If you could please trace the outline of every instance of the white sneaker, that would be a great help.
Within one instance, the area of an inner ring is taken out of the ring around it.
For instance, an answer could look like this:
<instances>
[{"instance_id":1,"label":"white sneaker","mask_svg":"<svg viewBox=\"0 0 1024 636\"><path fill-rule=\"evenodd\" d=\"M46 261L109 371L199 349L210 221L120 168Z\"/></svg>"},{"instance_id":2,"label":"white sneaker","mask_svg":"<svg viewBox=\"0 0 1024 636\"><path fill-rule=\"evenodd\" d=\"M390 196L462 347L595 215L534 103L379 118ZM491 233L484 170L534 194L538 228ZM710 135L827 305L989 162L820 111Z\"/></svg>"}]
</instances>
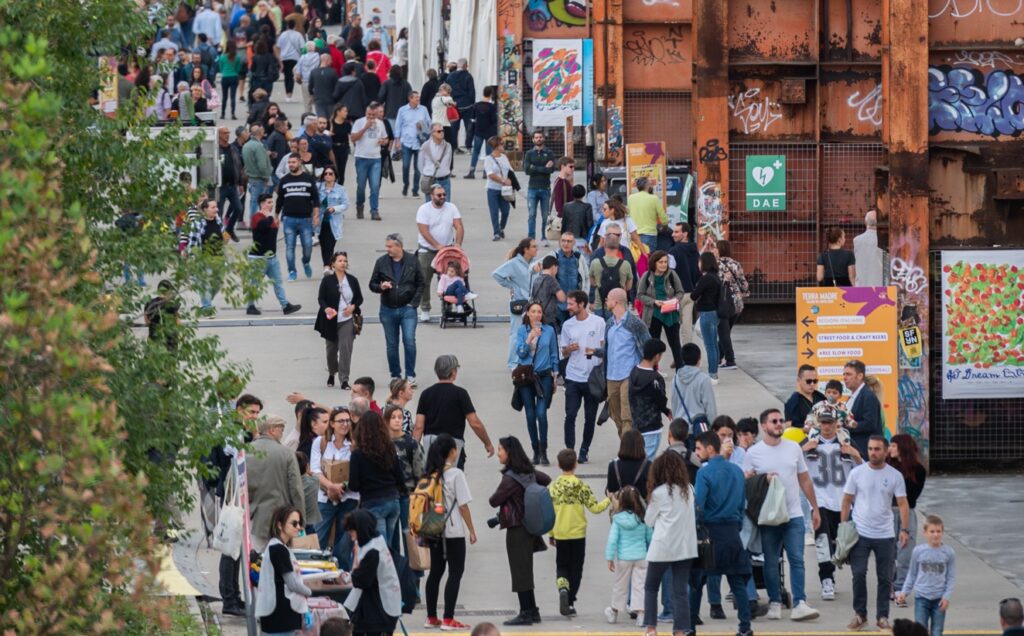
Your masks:
<instances>
[{"instance_id":1,"label":"white sneaker","mask_svg":"<svg viewBox=\"0 0 1024 636\"><path fill-rule=\"evenodd\" d=\"M604 615L606 620L609 624L613 624L617 622L618 614L614 609L610 607L606 607L604 610Z\"/></svg>"},{"instance_id":2,"label":"white sneaker","mask_svg":"<svg viewBox=\"0 0 1024 636\"><path fill-rule=\"evenodd\" d=\"M474 300L478 298L478 294L473 292L467 292L465 295L465 300L470 300L470 301Z\"/></svg>"},{"instance_id":3,"label":"white sneaker","mask_svg":"<svg viewBox=\"0 0 1024 636\"><path fill-rule=\"evenodd\" d=\"M827 601L831 601L835 599L835 591L833 579L825 579L821 581L821 599Z\"/></svg>"},{"instance_id":4,"label":"white sneaker","mask_svg":"<svg viewBox=\"0 0 1024 636\"><path fill-rule=\"evenodd\" d=\"M777 602L770 602L768 611L765 617L769 620L781 620L781 603Z\"/></svg>"},{"instance_id":5,"label":"white sneaker","mask_svg":"<svg viewBox=\"0 0 1024 636\"><path fill-rule=\"evenodd\" d=\"M418 318L420 322L426 323L430 321L430 317L429 312L423 310L419 310L418 314Z\"/></svg>"},{"instance_id":6,"label":"white sneaker","mask_svg":"<svg viewBox=\"0 0 1024 636\"><path fill-rule=\"evenodd\" d=\"M465 312L464 306L461 304L457 304L455 307L455 311L460 314Z\"/></svg>"},{"instance_id":7,"label":"white sneaker","mask_svg":"<svg viewBox=\"0 0 1024 636\"><path fill-rule=\"evenodd\" d=\"M312 245L314 246L318 246L320 242L319 239L318 235L314 235Z\"/></svg>"},{"instance_id":8,"label":"white sneaker","mask_svg":"<svg viewBox=\"0 0 1024 636\"><path fill-rule=\"evenodd\" d=\"M791 610L790 619L794 621L800 621L818 618L820 612L810 607L805 601L801 601Z\"/></svg>"},{"instance_id":9,"label":"white sneaker","mask_svg":"<svg viewBox=\"0 0 1024 636\"><path fill-rule=\"evenodd\" d=\"M711 383L714 387L715 386L719 384L719 380L717 376L710 376Z\"/></svg>"}]
</instances>

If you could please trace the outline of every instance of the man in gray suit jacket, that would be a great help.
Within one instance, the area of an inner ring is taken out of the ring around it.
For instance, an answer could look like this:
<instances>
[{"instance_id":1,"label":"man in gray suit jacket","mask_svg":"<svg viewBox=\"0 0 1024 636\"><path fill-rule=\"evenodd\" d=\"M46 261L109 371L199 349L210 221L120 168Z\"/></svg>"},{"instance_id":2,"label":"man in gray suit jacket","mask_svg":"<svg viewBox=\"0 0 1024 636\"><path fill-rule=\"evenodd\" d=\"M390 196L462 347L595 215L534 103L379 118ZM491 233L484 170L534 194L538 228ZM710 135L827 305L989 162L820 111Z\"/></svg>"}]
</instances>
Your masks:
<instances>
[{"instance_id":1,"label":"man in gray suit jacket","mask_svg":"<svg viewBox=\"0 0 1024 636\"><path fill-rule=\"evenodd\" d=\"M259 423L259 436L251 445L252 449L246 458L251 527L254 549L262 551L270 537L270 527L274 511L283 506L291 506L301 511L305 509L303 488L295 454L281 443L286 421L278 416L271 415Z\"/></svg>"}]
</instances>

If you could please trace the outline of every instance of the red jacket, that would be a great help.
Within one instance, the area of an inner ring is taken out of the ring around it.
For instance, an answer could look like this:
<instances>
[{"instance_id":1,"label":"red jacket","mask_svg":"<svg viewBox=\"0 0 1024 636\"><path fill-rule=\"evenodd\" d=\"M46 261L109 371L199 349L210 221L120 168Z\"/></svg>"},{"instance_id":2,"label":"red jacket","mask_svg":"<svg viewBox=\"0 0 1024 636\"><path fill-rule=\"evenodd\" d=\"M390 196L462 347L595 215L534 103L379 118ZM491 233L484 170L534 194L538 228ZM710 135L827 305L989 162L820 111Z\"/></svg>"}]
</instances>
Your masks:
<instances>
[{"instance_id":1,"label":"red jacket","mask_svg":"<svg viewBox=\"0 0 1024 636\"><path fill-rule=\"evenodd\" d=\"M341 78L342 72L342 67L344 63L344 56L340 50L333 45L328 45L327 50L331 57L332 61L332 66L337 76Z\"/></svg>"}]
</instances>

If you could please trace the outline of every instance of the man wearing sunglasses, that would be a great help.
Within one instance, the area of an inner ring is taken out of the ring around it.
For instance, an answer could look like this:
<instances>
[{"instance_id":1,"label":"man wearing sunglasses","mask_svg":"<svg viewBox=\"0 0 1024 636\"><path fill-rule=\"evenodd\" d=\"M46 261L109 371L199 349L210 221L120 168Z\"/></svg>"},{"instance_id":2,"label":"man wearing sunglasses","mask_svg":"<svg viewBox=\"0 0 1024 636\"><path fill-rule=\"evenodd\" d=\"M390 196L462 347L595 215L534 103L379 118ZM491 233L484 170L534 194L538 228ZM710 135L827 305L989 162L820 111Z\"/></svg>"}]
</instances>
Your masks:
<instances>
[{"instance_id":1,"label":"man wearing sunglasses","mask_svg":"<svg viewBox=\"0 0 1024 636\"><path fill-rule=\"evenodd\" d=\"M796 389L786 402L784 408L784 416L787 426L802 428L807 417L814 405L826 399L823 393L818 390L818 375L817 370L813 365L806 364L799 366L797 380Z\"/></svg>"}]
</instances>

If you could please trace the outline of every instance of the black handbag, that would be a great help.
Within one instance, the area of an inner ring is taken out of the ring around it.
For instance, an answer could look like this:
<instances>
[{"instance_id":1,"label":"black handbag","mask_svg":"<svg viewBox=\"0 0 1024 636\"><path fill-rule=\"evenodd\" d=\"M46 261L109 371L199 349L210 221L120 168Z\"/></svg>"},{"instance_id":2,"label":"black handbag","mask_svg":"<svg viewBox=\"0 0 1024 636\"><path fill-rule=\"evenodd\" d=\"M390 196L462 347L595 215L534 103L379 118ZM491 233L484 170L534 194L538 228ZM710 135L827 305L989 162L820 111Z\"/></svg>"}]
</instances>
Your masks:
<instances>
[{"instance_id":1,"label":"black handbag","mask_svg":"<svg viewBox=\"0 0 1024 636\"><path fill-rule=\"evenodd\" d=\"M693 567L702 570L714 570L716 566L714 551L714 545L707 527L699 523L696 528L697 536L697 557Z\"/></svg>"},{"instance_id":2,"label":"black handbag","mask_svg":"<svg viewBox=\"0 0 1024 636\"><path fill-rule=\"evenodd\" d=\"M732 288L729 282L723 278L721 279L720 292L717 307L717 314L719 318L729 319L736 315L736 310L733 298Z\"/></svg>"},{"instance_id":3,"label":"black handbag","mask_svg":"<svg viewBox=\"0 0 1024 636\"><path fill-rule=\"evenodd\" d=\"M525 299L521 300L514 300L510 301L509 306L510 313L513 315L520 316L524 313L529 303L529 301Z\"/></svg>"}]
</instances>

